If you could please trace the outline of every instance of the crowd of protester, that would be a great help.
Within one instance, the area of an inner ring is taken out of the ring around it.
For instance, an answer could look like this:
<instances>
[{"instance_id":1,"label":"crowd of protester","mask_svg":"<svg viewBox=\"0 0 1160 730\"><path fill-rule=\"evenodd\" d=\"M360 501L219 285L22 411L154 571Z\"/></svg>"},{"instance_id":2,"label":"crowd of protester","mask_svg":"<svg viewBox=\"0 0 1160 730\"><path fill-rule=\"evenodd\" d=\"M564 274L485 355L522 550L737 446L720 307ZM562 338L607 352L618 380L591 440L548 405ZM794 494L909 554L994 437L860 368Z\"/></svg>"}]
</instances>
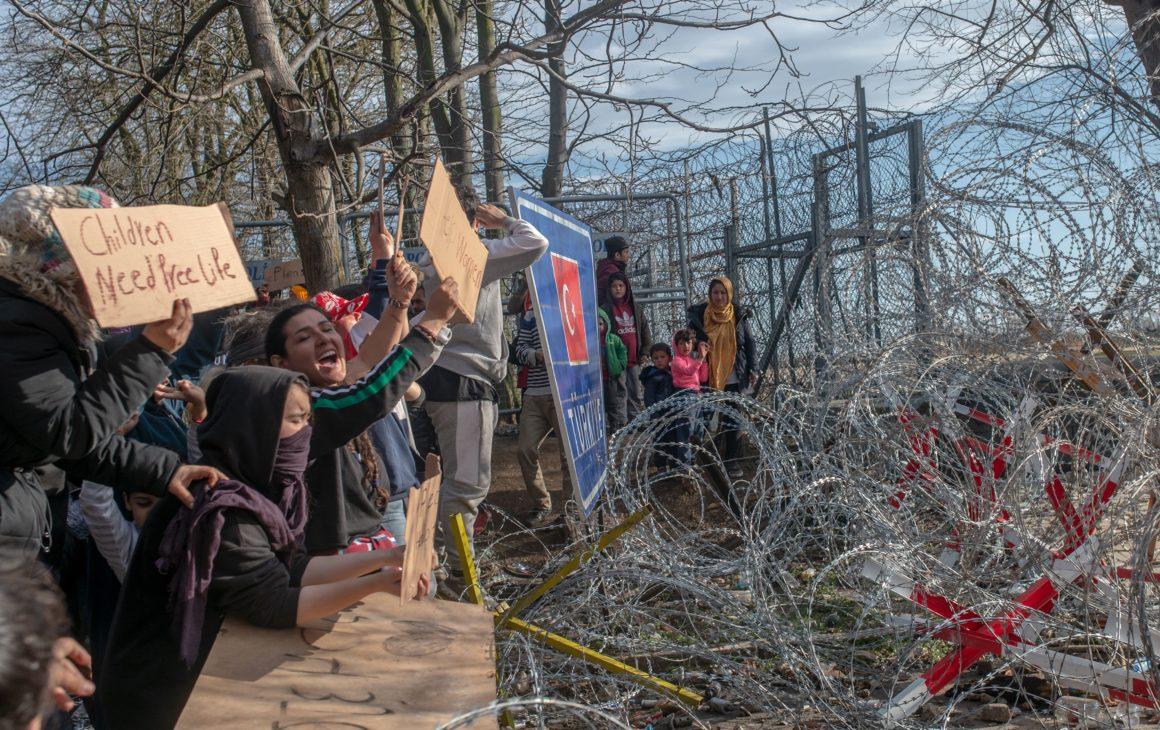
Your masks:
<instances>
[{"instance_id":1,"label":"crowd of protester","mask_svg":"<svg viewBox=\"0 0 1160 730\"><path fill-rule=\"evenodd\" d=\"M116 201L92 188L28 186L0 202L0 508L0 727L67 727L78 700L95 728L161 728L175 725L226 615L267 627L290 628L336 612L376 592L461 599L466 587L449 520L455 513L475 527L490 486L500 387L515 363L522 393L517 456L528 497L527 526L574 529L576 514L564 440L557 438L564 492L556 510L539 458L559 420L535 310L526 288L516 288L505 309L516 318L509 349L500 284L542 256L549 243L533 226L461 191L462 207L474 226L500 235L481 239L489 252L473 323L455 322L460 290L452 279L438 280L429 260L411 267L377 216L371 221L372 262L359 284L301 298L260 291L256 303L236 311L192 314L189 302L179 299L166 319L123 331L99 331L75 266L48 216L51 207L115 207ZM630 285L631 244L613 236L597 266L600 344L607 426L611 432L667 398L708 388L747 392L755 385L755 353L746 310L734 304L732 282L719 276L669 344L653 341L648 320ZM442 456L436 571L411 585L401 585L408 490L421 483L426 453ZM691 461L689 443L707 428L688 417L662 437L662 468L680 469ZM717 427L731 474L741 468L740 445L735 423Z\"/></svg>"}]
</instances>

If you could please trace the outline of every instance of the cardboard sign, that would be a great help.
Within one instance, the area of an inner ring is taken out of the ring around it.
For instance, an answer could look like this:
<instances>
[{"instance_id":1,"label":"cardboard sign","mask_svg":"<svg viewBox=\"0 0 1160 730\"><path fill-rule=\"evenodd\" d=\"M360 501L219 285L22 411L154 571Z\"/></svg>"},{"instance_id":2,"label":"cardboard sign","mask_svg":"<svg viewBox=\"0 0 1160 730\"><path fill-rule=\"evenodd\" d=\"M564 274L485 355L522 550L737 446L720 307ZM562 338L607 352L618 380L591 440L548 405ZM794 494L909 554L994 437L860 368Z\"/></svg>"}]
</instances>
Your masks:
<instances>
[{"instance_id":1,"label":"cardboard sign","mask_svg":"<svg viewBox=\"0 0 1160 730\"><path fill-rule=\"evenodd\" d=\"M272 728L434 728L461 714L496 700L493 616L481 606L447 601L415 601L406 612L400 610L393 596L376 593L350 609L300 628L279 630L254 627L241 619L227 618L178 723L177 728L229 728L239 730L268 730ZM483 716L471 728L497 728L493 716Z\"/></svg>"},{"instance_id":2,"label":"cardboard sign","mask_svg":"<svg viewBox=\"0 0 1160 730\"><path fill-rule=\"evenodd\" d=\"M199 207L161 205L141 207L83 209L53 208L49 214L81 273L99 325L106 328L136 325L169 318L174 300L188 297L195 313L252 301L256 298L229 228L218 205Z\"/></svg>"},{"instance_id":3,"label":"cardboard sign","mask_svg":"<svg viewBox=\"0 0 1160 730\"><path fill-rule=\"evenodd\" d=\"M300 259L292 259L270 264L266 269L264 275L264 282L268 287L270 291L277 291L289 288L293 286L305 284L305 278L302 264Z\"/></svg>"},{"instance_id":4,"label":"cardboard sign","mask_svg":"<svg viewBox=\"0 0 1160 730\"><path fill-rule=\"evenodd\" d=\"M591 232L588 226L536 198L514 189L510 192L512 208L518 218L532 223L549 241L548 254L541 257L528 268L528 280L551 388L559 420L557 428L567 445L565 455L577 496L585 516L590 514L607 482L607 445L600 350L602 341L598 333L595 270Z\"/></svg>"},{"instance_id":5,"label":"cardboard sign","mask_svg":"<svg viewBox=\"0 0 1160 730\"><path fill-rule=\"evenodd\" d=\"M408 511L405 529L405 549L401 583L404 589L400 597L401 605L406 606L414 601L404 592L417 584L419 576L432 570L435 553L435 534L439 504L441 474L439 457L429 453L426 457L425 479L419 487L410 489L407 506Z\"/></svg>"},{"instance_id":6,"label":"cardboard sign","mask_svg":"<svg viewBox=\"0 0 1160 730\"><path fill-rule=\"evenodd\" d=\"M440 279L451 277L459 284L459 308L466 321L473 322L480 288L488 253L464 213L448 174L440 161L436 160L435 168L428 193L420 228L420 238L429 252L435 269Z\"/></svg>"},{"instance_id":7,"label":"cardboard sign","mask_svg":"<svg viewBox=\"0 0 1160 730\"><path fill-rule=\"evenodd\" d=\"M280 262L273 260L254 260L244 262L247 275L251 283L255 288L264 284L266 271L270 266Z\"/></svg>"}]
</instances>

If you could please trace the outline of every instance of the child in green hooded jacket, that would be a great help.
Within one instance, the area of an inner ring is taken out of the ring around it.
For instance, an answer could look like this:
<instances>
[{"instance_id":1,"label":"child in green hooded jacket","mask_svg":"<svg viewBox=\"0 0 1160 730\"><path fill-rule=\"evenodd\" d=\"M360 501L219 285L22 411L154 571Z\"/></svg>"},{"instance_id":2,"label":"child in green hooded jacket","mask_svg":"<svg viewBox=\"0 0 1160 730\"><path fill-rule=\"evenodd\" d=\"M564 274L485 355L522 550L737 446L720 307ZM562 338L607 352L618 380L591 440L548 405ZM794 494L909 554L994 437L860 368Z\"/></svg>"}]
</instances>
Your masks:
<instances>
[{"instance_id":1,"label":"child in green hooded jacket","mask_svg":"<svg viewBox=\"0 0 1160 730\"><path fill-rule=\"evenodd\" d=\"M627 349L620 337L616 335L611 326L611 321L607 313L602 309L597 309L599 333L603 345L601 349L606 421L609 434L627 425L627 414L628 394L626 378L628 359Z\"/></svg>"}]
</instances>

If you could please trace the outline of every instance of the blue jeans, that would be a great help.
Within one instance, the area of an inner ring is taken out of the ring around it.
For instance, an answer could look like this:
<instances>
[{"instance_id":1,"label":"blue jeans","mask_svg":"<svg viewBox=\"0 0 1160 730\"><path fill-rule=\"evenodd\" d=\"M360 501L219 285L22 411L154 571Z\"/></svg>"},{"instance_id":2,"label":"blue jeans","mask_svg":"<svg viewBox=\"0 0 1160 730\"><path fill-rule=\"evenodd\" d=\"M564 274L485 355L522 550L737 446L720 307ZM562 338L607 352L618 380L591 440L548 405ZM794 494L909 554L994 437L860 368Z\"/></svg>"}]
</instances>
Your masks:
<instances>
[{"instance_id":1,"label":"blue jeans","mask_svg":"<svg viewBox=\"0 0 1160 730\"><path fill-rule=\"evenodd\" d=\"M394 537L398 545L402 546L405 542L406 519L403 499L397 499L389 502L386 507L383 517L380 523L381 527L389 531Z\"/></svg>"}]
</instances>

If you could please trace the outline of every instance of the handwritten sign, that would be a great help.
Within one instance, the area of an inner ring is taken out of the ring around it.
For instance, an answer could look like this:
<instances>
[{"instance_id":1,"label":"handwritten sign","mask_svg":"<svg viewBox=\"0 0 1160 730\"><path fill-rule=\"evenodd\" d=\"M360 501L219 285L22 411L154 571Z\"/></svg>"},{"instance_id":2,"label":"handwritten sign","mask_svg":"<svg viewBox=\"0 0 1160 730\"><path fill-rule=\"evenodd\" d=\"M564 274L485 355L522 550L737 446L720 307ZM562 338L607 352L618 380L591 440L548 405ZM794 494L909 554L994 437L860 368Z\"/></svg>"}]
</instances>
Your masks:
<instances>
[{"instance_id":1,"label":"handwritten sign","mask_svg":"<svg viewBox=\"0 0 1160 730\"><path fill-rule=\"evenodd\" d=\"M247 275L252 285L256 287L261 286L265 281L266 270L272 265L279 262L273 260L253 260L244 262Z\"/></svg>"},{"instance_id":2,"label":"handwritten sign","mask_svg":"<svg viewBox=\"0 0 1160 730\"><path fill-rule=\"evenodd\" d=\"M428 454L426 458L425 479L419 487L411 489L408 498L408 511L405 532L405 548L401 585L404 589L400 597L401 605L406 606L411 602L406 590L416 585L420 576L432 569L435 553L434 539L438 512L441 475L439 456Z\"/></svg>"},{"instance_id":3,"label":"handwritten sign","mask_svg":"<svg viewBox=\"0 0 1160 730\"><path fill-rule=\"evenodd\" d=\"M280 630L255 627L240 619L227 618L176 727L195 729L225 727L238 730L302 727L325 728L434 728L469 710L488 705L496 696L493 616L481 606L445 601L417 601L403 613L392 596L376 593L354 607L300 628ZM470 725L473 729L498 727L493 716L484 716Z\"/></svg>"},{"instance_id":4,"label":"handwritten sign","mask_svg":"<svg viewBox=\"0 0 1160 730\"><path fill-rule=\"evenodd\" d=\"M291 259L284 261L272 263L266 268L264 275L264 282L271 292L289 288L296 285L305 284L305 278L302 264L300 259Z\"/></svg>"},{"instance_id":5,"label":"handwritten sign","mask_svg":"<svg viewBox=\"0 0 1160 730\"><path fill-rule=\"evenodd\" d=\"M77 266L92 303L98 324L107 328L140 324L168 318L174 300L188 297L195 313L255 300L255 295L224 216L217 205L202 207L161 205L155 206L99 209L52 208L50 215Z\"/></svg>"},{"instance_id":6,"label":"handwritten sign","mask_svg":"<svg viewBox=\"0 0 1160 730\"><path fill-rule=\"evenodd\" d=\"M459 309L466 321L473 322L478 297L488 253L466 217L447 172L437 159L428 194L420 227L420 239L430 253L433 265L440 279L451 277L459 284Z\"/></svg>"}]
</instances>

